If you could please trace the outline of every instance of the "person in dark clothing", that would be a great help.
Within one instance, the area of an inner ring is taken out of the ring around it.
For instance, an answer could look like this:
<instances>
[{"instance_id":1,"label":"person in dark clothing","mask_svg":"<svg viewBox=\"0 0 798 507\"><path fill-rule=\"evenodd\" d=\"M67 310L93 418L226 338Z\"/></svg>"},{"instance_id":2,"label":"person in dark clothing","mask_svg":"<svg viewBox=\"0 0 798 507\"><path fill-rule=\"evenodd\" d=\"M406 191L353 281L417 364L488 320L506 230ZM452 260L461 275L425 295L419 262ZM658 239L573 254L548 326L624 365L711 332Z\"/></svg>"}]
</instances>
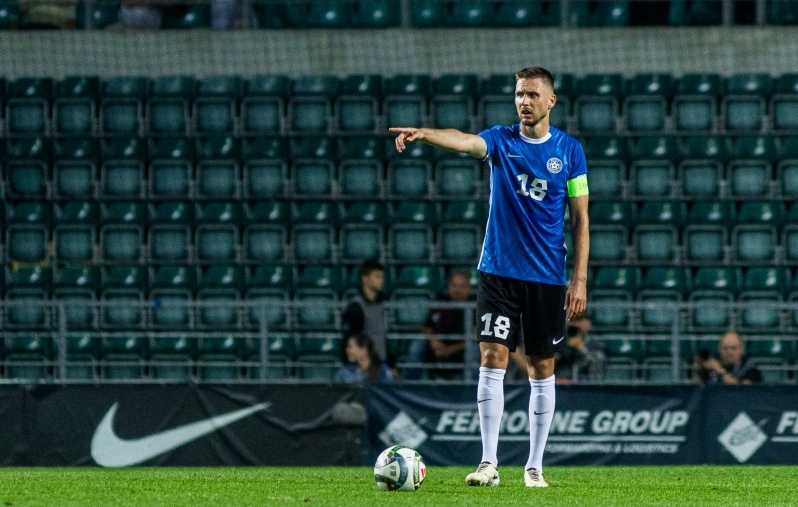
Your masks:
<instances>
[{"instance_id":1,"label":"person in dark clothing","mask_svg":"<svg viewBox=\"0 0 798 507\"><path fill-rule=\"evenodd\" d=\"M558 351L555 356L555 375L558 383L572 383L591 378L601 378L606 361L603 344L589 338L588 334L591 326L591 321L583 317L569 321L566 332L567 346Z\"/></svg>"},{"instance_id":2,"label":"person in dark clothing","mask_svg":"<svg viewBox=\"0 0 798 507\"><path fill-rule=\"evenodd\" d=\"M454 364L463 364L466 344L462 336L465 332L464 309L437 309L432 307L423 328L424 333L430 335L425 348L423 359L425 363ZM471 287L468 273L458 271L451 274L447 289L447 294L441 296L436 300L441 301L463 302L468 301L471 295ZM462 368L436 368L428 370L429 379L454 380L462 379L463 372ZM459 335L455 338L447 338L447 335Z\"/></svg>"},{"instance_id":3,"label":"person in dark clothing","mask_svg":"<svg viewBox=\"0 0 798 507\"><path fill-rule=\"evenodd\" d=\"M342 315L342 325L343 337L341 351L341 361L347 364L346 344L349 337L358 334L365 334L371 338L374 350L381 361L393 367L394 363L387 350L386 335L387 329L386 324L383 292L385 280L385 268L380 264L374 261L367 261L360 266L361 289L359 294L350 300Z\"/></svg>"},{"instance_id":4,"label":"person in dark clothing","mask_svg":"<svg viewBox=\"0 0 798 507\"><path fill-rule=\"evenodd\" d=\"M710 357L708 351L702 350L695 356L694 361L696 371L693 381L699 383L746 384L760 383L762 379L761 372L743 356L745 352L744 344L739 334L730 330L722 336L719 345L720 360Z\"/></svg>"}]
</instances>

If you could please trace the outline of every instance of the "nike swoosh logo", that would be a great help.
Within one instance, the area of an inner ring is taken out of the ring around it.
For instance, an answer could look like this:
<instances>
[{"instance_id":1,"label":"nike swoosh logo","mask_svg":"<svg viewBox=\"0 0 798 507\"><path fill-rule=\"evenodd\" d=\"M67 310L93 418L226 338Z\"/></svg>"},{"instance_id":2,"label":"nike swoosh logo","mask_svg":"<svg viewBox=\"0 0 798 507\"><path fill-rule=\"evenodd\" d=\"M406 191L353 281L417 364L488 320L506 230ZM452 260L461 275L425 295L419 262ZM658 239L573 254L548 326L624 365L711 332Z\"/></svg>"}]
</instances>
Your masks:
<instances>
[{"instance_id":1,"label":"nike swoosh logo","mask_svg":"<svg viewBox=\"0 0 798 507\"><path fill-rule=\"evenodd\" d=\"M478 400L478 404L479 403L486 401L490 401L492 399L481 399L483 400Z\"/></svg>"},{"instance_id":2,"label":"nike swoosh logo","mask_svg":"<svg viewBox=\"0 0 798 507\"><path fill-rule=\"evenodd\" d=\"M169 430L137 439L125 440L118 437L113 430L113 421L118 408L118 401L108 411L95 431L91 444L91 456L98 465L105 467L124 467L138 464L182 446L207 434L211 433L268 407L271 403L262 403Z\"/></svg>"},{"instance_id":3,"label":"nike swoosh logo","mask_svg":"<svg viewBox=\"0 0 798 507\"><path fill-rule=\"evenodd\" d=\"M549 411L539 413L535 411L533 411L533 414L536 415L542 415L550 412L547 412Z\"/></svg>"},{"instance_id":4,"label":"nike swoosh logo","mask_svg":"<svg viewBox=\"0 0 798 507\"><path fill-rule=\"evenodd\" d=\"M523 158L523 156L512 154L508 154L508 157L513 158Z\"/></svg>"},{"instance_id":5,"label":"nike swoosh logo","mask_svg":"<svg viewBox=\"0 0 798 507\"><path fill-rule=\"evenodd\" d=\"M564 337L559 338L561 339L553 339L552 343L555 345L561 342L564 338Z\"/></svg>"}]
</instances>

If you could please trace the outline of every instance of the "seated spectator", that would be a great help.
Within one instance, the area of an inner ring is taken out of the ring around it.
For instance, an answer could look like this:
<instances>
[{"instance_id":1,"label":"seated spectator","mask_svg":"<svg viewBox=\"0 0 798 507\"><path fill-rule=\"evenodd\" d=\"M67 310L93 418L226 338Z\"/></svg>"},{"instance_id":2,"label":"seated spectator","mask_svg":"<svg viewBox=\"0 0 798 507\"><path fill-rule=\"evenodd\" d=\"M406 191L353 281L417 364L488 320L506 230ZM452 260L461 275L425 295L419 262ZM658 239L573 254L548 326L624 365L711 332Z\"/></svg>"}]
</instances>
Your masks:
<instances>
[{"instance_id":1,"label":"seated spectator","mask_svg":"<svg viewBox=\"0 0 798 507\"><path fill-rule=\"evenodd\" d=\"M464 309L441 309L431 308L422 331L429 336L424 352L423 359L424 363L436 363L440 365L462 365L464 360L466 344L462 336L465 332ZM454 271L451 276L447 288L447 294L439 297L436 301L467 302L471 295L471 287L468 273L460 271ZM430 379L451 380L462 379L463 373L462 367L450 368L443 367L430 369L428 375ZM460 335L455 338L447 338L447 335Z\"/></svg>"},{"instance_id":2,"label":"seated spectator","mask_svg":"<svg viewBox=\"0 0 798 507\"><path fill-rule=\"evenodd\" d=\"M705 349L701 350L694 358L694 364L696 372L693 381L699 383L746 384L760 383L762 379L761 373L754 365L744 358L745 348L742 339L738 333L730 331L722 336L719 343L720 360L710 357L709 351Z\"/></svg>"},{"instance_id":3,"label":"seated spectator","mask_svg":"<svg viewBox=\"0 0 798 507\"><path fill-rule=\"evenodd\" d=\"M568 322L566 334L567 346L556 353L555 358L555 378L558 383L571 383L593 379L601 379L606 361L603 344L597 341L590 339L589 334L591 327L591 322L588 318L582 317Z\"/></svg>"},{"instance_id":4,"label":"seated spectator","mask_svg":"<svg viewBox=\"0 0 798 507\"><path fill-rule=\"evenodd\" d=\"M374 349L371 339L366 334L356 334L348 338L345 350L348 362L335 375L334 382L339 383L389 382L393 382L393 375L389 367L381 361Z\"/></svg>"}]
</instances>

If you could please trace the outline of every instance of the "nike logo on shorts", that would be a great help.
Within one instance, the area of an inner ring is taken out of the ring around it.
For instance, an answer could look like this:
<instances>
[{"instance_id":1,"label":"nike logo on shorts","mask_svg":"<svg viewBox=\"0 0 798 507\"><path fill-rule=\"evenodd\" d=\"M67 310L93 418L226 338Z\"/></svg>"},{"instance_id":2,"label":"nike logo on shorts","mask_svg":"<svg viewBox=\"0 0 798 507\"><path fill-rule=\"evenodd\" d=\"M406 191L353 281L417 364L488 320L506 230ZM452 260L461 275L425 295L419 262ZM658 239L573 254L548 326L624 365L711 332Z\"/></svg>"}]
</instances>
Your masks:
<instances>
[{"instance_id":1,"label":"nike logo on shorts","mask_svg":"<svg viewBox=\"0 0 798 507\"><path fill-rule=\"evenodd\" d=\"M561 337L558 339L552 339L552 344L555 345L556 345L561 342L564 338L565 337Z\"/></svg>"}]
</instances>

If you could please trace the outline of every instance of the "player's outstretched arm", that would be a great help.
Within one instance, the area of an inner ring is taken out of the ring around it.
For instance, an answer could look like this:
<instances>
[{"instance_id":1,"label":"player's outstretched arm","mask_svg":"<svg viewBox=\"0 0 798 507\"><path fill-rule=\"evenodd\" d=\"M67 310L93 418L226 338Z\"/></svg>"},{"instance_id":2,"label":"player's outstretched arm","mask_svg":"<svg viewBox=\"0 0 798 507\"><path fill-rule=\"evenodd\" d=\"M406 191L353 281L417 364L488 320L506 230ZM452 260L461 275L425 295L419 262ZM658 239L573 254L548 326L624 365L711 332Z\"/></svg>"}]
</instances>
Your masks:
<instances>
[{"instance_id":1,"label":"player's outstretched arm","mask_svg":"<svg viewBox=\"0 0 798 507\"><path fill-rule=\"evenodd\" d=\"M565 306L568 310L566 319L570 320L585 311L587 298L586 292L587 272L589 249L588 195L570 198L569 203L574 252L574 269L572 279L566 291Z\"/></svg>"},{"instance_id":2,"label":"player's outstretched arm","mask_svg":"<svg viewBox=\"0 0 798 507\"><path fill-rule=\"evenodd\" d=\"M399 134L395 141L398 152L404 151L406 143L419 141L430 145L449 150L464 153L480 159L485 158L487 154L487 144L480 136L461 132L455 129L409 128L405 128L395 127L388 130Z\"/></svg>"}]
</instances>

